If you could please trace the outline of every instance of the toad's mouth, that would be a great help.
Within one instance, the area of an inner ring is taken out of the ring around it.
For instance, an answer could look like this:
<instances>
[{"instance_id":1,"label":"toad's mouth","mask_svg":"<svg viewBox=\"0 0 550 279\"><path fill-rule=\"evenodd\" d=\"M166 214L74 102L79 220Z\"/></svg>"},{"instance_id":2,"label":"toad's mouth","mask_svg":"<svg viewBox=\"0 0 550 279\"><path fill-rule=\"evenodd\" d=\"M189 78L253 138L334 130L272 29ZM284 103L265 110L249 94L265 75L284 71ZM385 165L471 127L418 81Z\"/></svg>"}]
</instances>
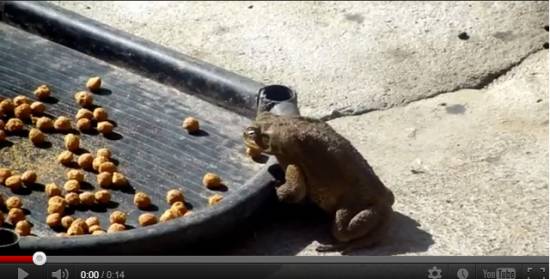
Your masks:
<instances>
[{"instance_id":1,"label":"toad's mouth","mask_svg":"<svg viewBox=\"0 0 550 279\"><path fill-rule=\"evenodd\" d=\"M252 149L263 150L263 148L262 148L258 145L254 139L247 137L246 133L244 137L244 142L245 146Z\"/></svg>"}]
</instances>

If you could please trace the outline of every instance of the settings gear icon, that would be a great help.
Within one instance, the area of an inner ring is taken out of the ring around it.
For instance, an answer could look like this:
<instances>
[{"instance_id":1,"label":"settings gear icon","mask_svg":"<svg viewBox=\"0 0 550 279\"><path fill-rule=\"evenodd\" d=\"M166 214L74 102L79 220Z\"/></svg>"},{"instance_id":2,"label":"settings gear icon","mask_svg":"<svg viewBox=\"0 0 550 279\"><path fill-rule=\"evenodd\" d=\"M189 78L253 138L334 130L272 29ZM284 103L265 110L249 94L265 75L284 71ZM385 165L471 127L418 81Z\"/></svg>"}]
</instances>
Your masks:
<instances>
[{"instance_id":1,"label":"settings gear icon","mask_svg":"<svg viewBox=\"0 0 550 279\"><path fill-rule=\"evenodd\" d=\"M430 279L441 279L442 277L442 270L437 267L438 266L434 266L430 269L428 269L428 276L426 276Z\"/></svg>"}]
</instances>

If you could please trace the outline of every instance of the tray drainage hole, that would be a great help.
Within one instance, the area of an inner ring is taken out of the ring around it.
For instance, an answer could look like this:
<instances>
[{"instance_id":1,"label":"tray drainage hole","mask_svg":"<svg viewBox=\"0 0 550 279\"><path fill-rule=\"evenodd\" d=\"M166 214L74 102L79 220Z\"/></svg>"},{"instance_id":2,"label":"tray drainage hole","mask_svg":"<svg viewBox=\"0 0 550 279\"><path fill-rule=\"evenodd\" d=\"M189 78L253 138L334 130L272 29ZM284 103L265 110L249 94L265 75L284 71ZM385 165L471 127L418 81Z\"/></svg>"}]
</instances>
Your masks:
<instances>
[{"instance_id":1,"label":"tray drainage hole","mask_svg":"<svg viewBox=\"0 0 550 279\"><path fill-rule=\"evenodd\" d=\"M17 244L19 241L19 237L14 231L0 228L0 248L11 246Z\"/></svg>"},{"instance_id":2,"label":"tray drainage hole","mask_svg":"<svg viewBox=\"0 0 550 279\"><path fill-rule=\"evenodd\" d=\"M262 93L264 98L271 101L281 102L286 101L291 99L295 96L294 95L293 91L289 88L285 86L279 85L272 85L262 88Z\"/></svg>"}]
</instances>

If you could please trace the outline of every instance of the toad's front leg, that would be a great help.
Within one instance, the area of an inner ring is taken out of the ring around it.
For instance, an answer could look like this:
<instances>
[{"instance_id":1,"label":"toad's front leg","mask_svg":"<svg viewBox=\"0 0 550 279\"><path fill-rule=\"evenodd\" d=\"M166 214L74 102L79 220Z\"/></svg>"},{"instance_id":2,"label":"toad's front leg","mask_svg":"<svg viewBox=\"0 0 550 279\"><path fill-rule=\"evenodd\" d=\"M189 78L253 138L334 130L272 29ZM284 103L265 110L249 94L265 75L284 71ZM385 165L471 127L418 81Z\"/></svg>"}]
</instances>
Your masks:
<instances>
[{"instance_id":1,"label":"toad's front leg","mask_svg":"<svg viewBox=\"0 0 550 279\"><path fill-rule=\"evenodd\" d=\"M306 195L306 183L305 178L302 171L298 166L293 164L289 164L286 168L285 173L285 178L286 182L280 186L276 188L277 195L279 200L283 202L292 203L297 203L301 202L305 199Z\"/></svg>"}]
</instances>

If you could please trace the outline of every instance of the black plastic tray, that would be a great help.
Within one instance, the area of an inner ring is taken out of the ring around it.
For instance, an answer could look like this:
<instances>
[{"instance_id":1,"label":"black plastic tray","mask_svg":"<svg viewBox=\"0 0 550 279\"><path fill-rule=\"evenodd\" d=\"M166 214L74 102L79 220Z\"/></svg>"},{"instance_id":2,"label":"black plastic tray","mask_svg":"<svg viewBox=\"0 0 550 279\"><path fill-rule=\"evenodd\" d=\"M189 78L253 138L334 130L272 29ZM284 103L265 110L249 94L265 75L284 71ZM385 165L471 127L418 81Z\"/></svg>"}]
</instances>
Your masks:
<instances>
[{"instance_id":1,"label":"black plastic tray","mask_svg":"<svg viewBox=\"0 0 550 279\"><path fill-rule=\"evenodd\" d=\"M285 87L264 85L135 37L45 3L23 2L0 2L0 96L9 97L24 95L32 98L32 89L41 84L49 84L55 96L48 105L48 113L54 116L64 115L72 118L78 109L72 96L75 92L83 89L88 76L102 76L104 90L94 95L95 104L106 108L117 125L114 136L108 137L91 134L81 134L84 148L92 152L101 147L111 147L121 170L129 177L133 189L113 192L113 204L107 208L77 209L73 214L81 217L100 216L103 227L107 226L109 213L115 210L122 210L129 213L128 224L135 229L103 236L55 237L55 232L44 224L46 204L45 194L39 189L20 193L29 212L28 218L34 225L33 232L36 236L22 237L15 249L20 252L40 250L55 254L96 253L108 254L163 253L170 247L182 248L224 235L245 220L273 193L272 184L274 179L266 170L276 162L272 159L262 166L245 157L241 137L242 130L257 111L275 108L280 114L297 114L295 93ZM49 134L52 147L41 149L33 148L25 137L9 137L10 143L0 145L0 166L8 166L21 172L27 169L37 170L40 184L55 182L61 186L65 180L64 174L68 169L55 163L55 156L62 151L63 134ZM168 207L164 199L166 191L175 187L183 190L194 214L170 222L140 229L136 219L143 211L132 205L133 191L144 191L151 195L154 205L151 211L159 215ZM201 184L202 175L208 171L219 173L228 187L223 193L224 200L215 207L207 207L207 197L217 192L206 189ZM201 120L202 133L190 135L181 128L181 120L187 116L193 116ZM99 189L95 182L95 174L87 173L90 190ZM0 187L0 193L15 195L4 187Z\"/></svg>"}]
</instances>

